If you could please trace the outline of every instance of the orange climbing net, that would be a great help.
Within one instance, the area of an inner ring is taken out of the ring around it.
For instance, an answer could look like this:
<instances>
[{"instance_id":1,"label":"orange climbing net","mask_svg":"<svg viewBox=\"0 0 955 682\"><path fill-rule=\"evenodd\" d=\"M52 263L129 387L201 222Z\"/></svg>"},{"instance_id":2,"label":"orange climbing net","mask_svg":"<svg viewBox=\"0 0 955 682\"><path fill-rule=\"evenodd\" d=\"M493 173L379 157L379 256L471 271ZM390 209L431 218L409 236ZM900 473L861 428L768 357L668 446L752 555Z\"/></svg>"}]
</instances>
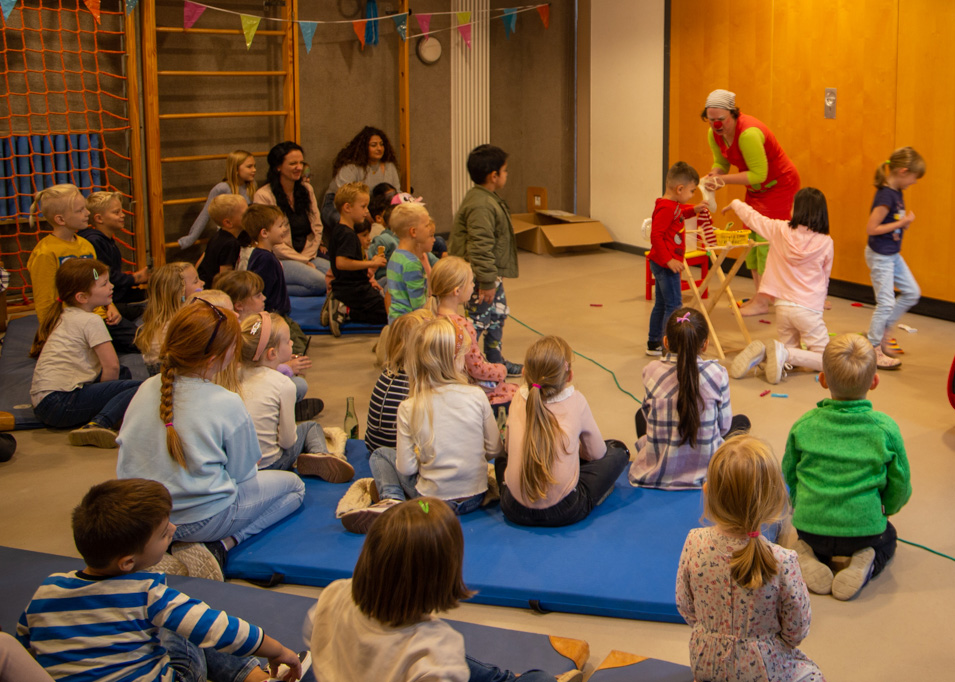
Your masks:
<instances>
[{"instance_id":1,"label":"orange climbing net","mask_svg":"<svg viewBox=\"0 0 955 682\"><path fill-rule=\"evenodd\" d=\"M25 267L31 250L50 229L42 220L29 227L29 212L35 192L58 183L75 183L85 196L94 191L118 191L126 197L127 214L132 216L132 167L130 134L140 134L131 130L128 110L124 0L101 0L99 22L81 0L20 0L0 29L0 54L3 70L0 98L0 256L11 277L6 295L13 304L28 304L30 289ZM128 225L117 239L127 263L135 261L135 233Z\"/></svg>"}]
</instances>

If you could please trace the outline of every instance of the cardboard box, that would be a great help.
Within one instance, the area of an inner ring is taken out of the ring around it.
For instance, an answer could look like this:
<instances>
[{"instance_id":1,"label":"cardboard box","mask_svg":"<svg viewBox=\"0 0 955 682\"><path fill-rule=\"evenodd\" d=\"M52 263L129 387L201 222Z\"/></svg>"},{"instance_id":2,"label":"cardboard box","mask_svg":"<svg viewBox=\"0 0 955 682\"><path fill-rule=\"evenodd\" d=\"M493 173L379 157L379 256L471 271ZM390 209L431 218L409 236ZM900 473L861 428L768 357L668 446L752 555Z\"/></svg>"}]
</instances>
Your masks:
<instances>
[{"instance_id":1,"label":"cardboard box","mask_svg":"<svg viewBox=\"0 0 955 682\"><path fill-rule=\"evenodd\" d=\"M598 249L601 244L614 241L603 224L591 218L557 210L538 210L534 213L512 214L511 219L518 247L539 254L547 253L552 254L574 251L585 251Z\"/></svg>"}]
</instances>

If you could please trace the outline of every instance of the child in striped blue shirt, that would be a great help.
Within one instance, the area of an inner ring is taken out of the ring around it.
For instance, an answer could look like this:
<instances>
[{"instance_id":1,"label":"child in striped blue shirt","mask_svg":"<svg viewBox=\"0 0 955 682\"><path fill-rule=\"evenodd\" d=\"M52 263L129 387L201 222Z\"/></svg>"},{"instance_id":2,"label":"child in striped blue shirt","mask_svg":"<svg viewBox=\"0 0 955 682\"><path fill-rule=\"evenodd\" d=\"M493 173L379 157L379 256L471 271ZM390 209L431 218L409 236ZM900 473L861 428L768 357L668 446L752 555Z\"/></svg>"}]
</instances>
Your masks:
<instances>
[{"instance_id":1,"label":"child in striped blue shirt","mask_svg":"<svg viewBox=\"0 0 955 682\"><path fill-rule=\"evenodd\" d=\"M399 238L398 247L390 257L387 268L387 290L390 297L389 324L405 313L424 307L428 296L428 277L430 266L427 256L433 246L435 226L426 208L420 203L401 203L392 211L389 221L389 226Z\"/></svg>"},{"instance_id":2,"label":"child in striped blue shirt","mask_svg":"<svg viewBox=\"0 0 955 682\"><path fill-rule=\"evenodd\" d=\"M38 662L55 678L81 682L194 682L223 679L262 682L272 679L252 655L267 657L273 675L281 663L289 667L282 680L297 680L303 673L299 657L253 624L214 609L165 585L165 575L147 570L161 560L177 528L168 521L172 505L171 496L161 483L144 479L109 480L90 489L72 515L75 545L86 563L84 570L50 575L38 589L18 622L17 638L23 646L34 651Z\"/></svg>"}]
</instances>

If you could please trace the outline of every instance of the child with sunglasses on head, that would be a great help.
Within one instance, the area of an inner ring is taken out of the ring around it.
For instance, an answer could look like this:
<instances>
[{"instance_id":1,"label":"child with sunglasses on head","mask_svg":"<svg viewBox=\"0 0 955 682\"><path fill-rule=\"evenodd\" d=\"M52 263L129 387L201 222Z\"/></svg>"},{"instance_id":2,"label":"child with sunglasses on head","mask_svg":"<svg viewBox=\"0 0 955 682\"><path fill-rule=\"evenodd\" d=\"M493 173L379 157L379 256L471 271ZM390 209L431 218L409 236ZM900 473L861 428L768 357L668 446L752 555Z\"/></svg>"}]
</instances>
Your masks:
<instances>
[{"instance_id":1,"label":"child with sunglasses on head","mask_svg":"<svg viewBox=\"0 0 955 682\"><path fill-rule=\"evenodd\" d=\"M74 257L61 264L55 275L57 301L37 332L30 356L38 357L31 387L31 400L36 416L47 426L55 428L75 428L68 437L71 444L111 448L116 447L116 430L140 382L131 380L129 369L121 367L103 319L93 312L95 308L110 304L113 287L107 265L96 260Z\"/></svg>"},{"instance_id":2,"label":"child with sunglasses on head","mask_svg":"<svg viewBox=\"0 0 955 682\"><path fill-rule=\"evenodd\" d=\"M165 263L150 276L148 302L143 315L143 324L136 332L136 344L143 356L145 365L151 376L159 372L160 364L160 349L165 337L169 322L192 295L202 290L203 286L196 269L193 265L183 262Z\"/></svg>"},{"instance_id":3,"label":"child with sunglasses on head","mask_svg":"<svg viewBox=\"0 0 955 682\"><path fill-rule=\"evenodd\" d=\"M238 318L200 298L179 311L171 321L161 350L162 364L160 375L148 378L130 404L118 441L120 447L117 471L119 478L143 477L163 483L172 494L173 508L169 519L178 526L175 539L193 544L173 547L173 552L196 576L195 564L209 577L221 578L228 550L284 518L300 506L304 497L304 486L300 478L288 471L257 471L257 465L262 455L254 425L241 397L211 380L234 360L242 342Z\"/></svg>"}]
</instances>

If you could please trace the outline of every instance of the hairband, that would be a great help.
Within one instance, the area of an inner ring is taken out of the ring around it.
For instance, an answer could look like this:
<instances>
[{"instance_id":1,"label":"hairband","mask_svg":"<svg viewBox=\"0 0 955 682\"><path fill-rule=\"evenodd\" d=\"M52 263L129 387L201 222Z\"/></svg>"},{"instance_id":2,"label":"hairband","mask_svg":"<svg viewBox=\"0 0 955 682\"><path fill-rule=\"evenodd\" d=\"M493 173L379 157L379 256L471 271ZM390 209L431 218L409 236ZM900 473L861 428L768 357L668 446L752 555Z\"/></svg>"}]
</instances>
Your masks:
<instances>
[{"instance_id":1,"label":"hairband","mask_svg":"<svg viewBox=\"0 0 955 682\"><path fill-rule=\"evenodd\" d=\"M541 389L541 385L536 383L532 383L531 386L534 388Z\"/></svg>"},{"instance_id":2,"label":"hairband","mask_svg":"<svg viewBox=\"0 0 955 682\"><path fill-rule=\"evenodd\" d=\"M425 514L429 513L429 503L424 501L419 500L418 503L420 507L423 511Z\"/></svg>"},{"instance_id":3,"label":"hairband","mask_svg":"<svg viewBox=\"0 0 955 682\"><path fill-rule=\"evenodd\" d=\"M254 336L258 331L259 335L259 339L255 353L252 359L254 362L258 362L266 348L271 335L271 318L269 313L263 311L259 313L261 319L254 324L251 329L251 334Z\"/></svg>"},{"instance_id":4,"label":"hairband","mask_svg":"<svg viewBox=\"0 0 955 682\"><path fill-rule=\"evenodd\" d=\"M752 538L756 538L761 534L757 531L747 532L748 537Z\"/></svg>"},{"instance_id":5,"label":"hairband","mask_svg":"<svg viewBox=\"0 0 955 682\"><path fill-rule=\"evenodd\" d=\"M689 310L688 312L683 315L683 316L676 319L677 323L683 323L689 320L690 314Z\"/></svg>"},{"instance_id":6,"label":"hairband","mask_svg":"<svg viewBox=\"0 0 955 682\"><path fill-rule=\"evenodd\" d=\"M890 160L886 160L882 163L885 165L891 165L891 164Z\"/></svg>"},{"instance_id":7,"label":"hairband","mask_svg":"<svg viewBox=\"0 0 955 682\"><path fill-rule=\"evenodd\" d=\"M170 423L166 423L165 426L166 428L173 427L173 422L168 422Z\"/></svg>"},{"instance_id":8,"label":"hairband","mask_svg":"<svg viewBox=\"0 0 955 682\"><path fill-rule=\"evenodd\" d=\"M58 303L62 303L64 302L62 298L58 297L57 296L56 300Z\"/></svg>"}]
</instances>

